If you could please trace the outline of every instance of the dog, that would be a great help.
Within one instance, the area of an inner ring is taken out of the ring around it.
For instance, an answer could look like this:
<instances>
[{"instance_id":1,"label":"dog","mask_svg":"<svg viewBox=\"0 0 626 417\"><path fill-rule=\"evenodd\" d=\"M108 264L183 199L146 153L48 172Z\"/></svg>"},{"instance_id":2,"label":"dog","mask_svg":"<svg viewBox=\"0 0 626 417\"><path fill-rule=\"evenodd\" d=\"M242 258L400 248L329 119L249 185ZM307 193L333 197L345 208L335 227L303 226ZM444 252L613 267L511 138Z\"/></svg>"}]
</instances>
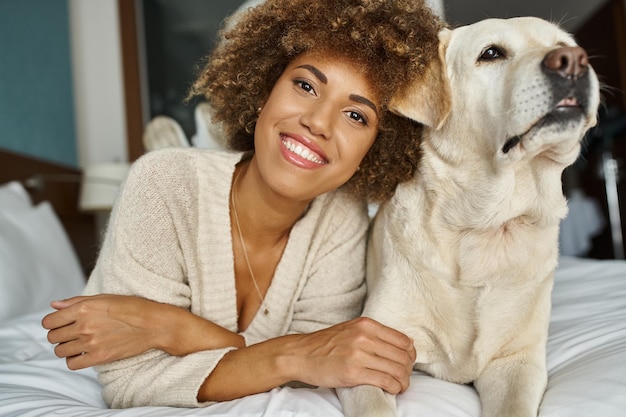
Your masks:
<instances>
[{"instance_id":1,"label":"dog","mask_svg":"<svg viewBox=\"0 0 626 417\"><path fill-rule=\"evenodd\" d=\"M417 357L414 369L459 384L473 383L480 397L483 417L536 417L547 384L546 347L554 272L557 265L559 222L566 216L567 206L561 183L561 172L578 158L584 134L595 125L600 98L599 82L584 50L559 26L536 17L489 19L439 33L439 58L430 63L426 76L396 93L390 103L390 110L424 124L420 162L414 178L398 186L393 197L378 210L369 238L367 276L368 296L362 314L405 333L414 340ZM396 397L371 386L336 389L347 417L396 417Z\"/></svg>"}]
</instances>

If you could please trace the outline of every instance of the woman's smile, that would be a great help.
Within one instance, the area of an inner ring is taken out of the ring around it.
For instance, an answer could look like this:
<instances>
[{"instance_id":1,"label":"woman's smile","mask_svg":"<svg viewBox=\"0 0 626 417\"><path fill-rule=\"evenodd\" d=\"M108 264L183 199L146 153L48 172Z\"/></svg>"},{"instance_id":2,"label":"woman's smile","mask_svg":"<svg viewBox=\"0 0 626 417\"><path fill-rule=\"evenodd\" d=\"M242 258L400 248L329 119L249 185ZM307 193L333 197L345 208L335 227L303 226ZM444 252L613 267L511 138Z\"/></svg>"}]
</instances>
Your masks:
<instances>
[{"instance_id":1,"label":"woman's smile","mask_svg":"<svg viewBox=\"0 0 626 417\"><path fill-rule=\"evenodd\" d=\"M316 168L329 162L324 155L324 152L312 142L305 140L305 138L292 136L284 134L281 137L281 142L283 146L281 149L284 157L293 163L304 168Z\"/></svg>"}]
</instances>

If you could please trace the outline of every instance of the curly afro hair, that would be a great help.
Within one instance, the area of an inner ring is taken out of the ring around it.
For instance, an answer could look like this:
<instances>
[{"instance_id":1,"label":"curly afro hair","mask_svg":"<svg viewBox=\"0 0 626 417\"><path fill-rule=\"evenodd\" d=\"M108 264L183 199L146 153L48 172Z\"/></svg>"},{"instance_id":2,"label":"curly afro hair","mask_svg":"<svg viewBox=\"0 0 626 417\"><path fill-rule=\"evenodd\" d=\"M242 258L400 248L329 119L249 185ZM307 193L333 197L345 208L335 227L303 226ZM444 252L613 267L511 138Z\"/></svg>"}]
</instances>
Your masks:
<instances>
[{"instance_id":1,"label":"curly afro hair","mask_svg":"<svg viewBox=\"0 0 626 417\"><path fill-rule=\"evenodd\" d=\"M253 133L258 116L257 111L263 104L286 66L299 54L313 50L334 54L351 61L363 68L382 106L378 135L357 171L344 187L354 194L380 203L391 197L398 183L407 180L413 175L419 156L420 125L390 112L387 107L391 95L410 80L421 77L429 60L436 58L438 46L437 33L445 25L422 0L267 0L259 5L233 16L222 33L222 40L208 57L190 91L190 96L203 95L213 109L213 121L220 125L231 149L245 151L254 149Z\"/></svg>"}]
</instances>

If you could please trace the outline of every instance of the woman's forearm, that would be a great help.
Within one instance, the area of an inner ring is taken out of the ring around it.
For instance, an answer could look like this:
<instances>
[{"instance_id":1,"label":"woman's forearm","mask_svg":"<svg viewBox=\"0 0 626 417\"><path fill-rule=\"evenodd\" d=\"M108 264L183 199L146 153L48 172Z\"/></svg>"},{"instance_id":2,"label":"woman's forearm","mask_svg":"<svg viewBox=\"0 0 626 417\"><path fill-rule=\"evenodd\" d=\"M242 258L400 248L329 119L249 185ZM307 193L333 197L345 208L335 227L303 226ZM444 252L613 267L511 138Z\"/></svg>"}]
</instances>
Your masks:
<instances>
[{"instance_id":1,"label":"woman's forearm","mask_svg":"<svg viewBox=\"0 0 626 417\"><path fill-rule=\"evenodd\" d=\"M291 381L303 382L311 385L335 388L365 384L377 386L393 394L401 393L408 388L409 378L415 358L415 352L412 341L405 335L369 319L359 318L314 333L282 336L247 347L231 351L225 355L202 385L197 395L198 401L224 401L266 391Z\"/></svg>"},{"instance_id":2,"label":"woman's forearm","mask_svg":"<svg viewBox=\"0 0 626 417\"><path fill-rule=\"evenodd\" d=\"M268 391L294 379L289 365L288 356L281 353L281 347L287 339L298 336L284 336L247 347L228 352L205 381L198 393L198 401L225 401L243 397L249 395Z\"/></svg>"},{"instance_id":3,"label":"woman's forearm","mask_svg":"<svg viewBox=\"0 0 626 417\"><path fill-rule=\"evenodd\" d=\"M162 309L155 310L151 320L153 326L161 327L161 331L155 333L154 344L156 348L175 356L182 356L204 350L218 349L231 346L241 348L245 347L245 341L243 337L201 317L195 315L187 310L175 306L163 305Z\"/></svg>"}]
</instances>

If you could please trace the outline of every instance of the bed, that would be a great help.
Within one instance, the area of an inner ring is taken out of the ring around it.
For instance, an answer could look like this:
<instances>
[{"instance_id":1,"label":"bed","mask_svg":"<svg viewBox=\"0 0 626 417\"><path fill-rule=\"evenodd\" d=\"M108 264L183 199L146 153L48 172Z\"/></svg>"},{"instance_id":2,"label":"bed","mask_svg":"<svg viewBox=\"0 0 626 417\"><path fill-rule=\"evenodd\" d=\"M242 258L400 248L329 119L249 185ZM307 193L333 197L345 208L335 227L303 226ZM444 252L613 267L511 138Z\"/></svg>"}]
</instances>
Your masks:
<instances>
[{"instance_id":1,"label":"bed","mask_svg":"<svg viewBox=\"0 0 626 417\"><path fill-rule=\"evenodd\" d=\"M341 406L332 390L320 388L278 388L268 392L199 409L148 407L123 410L108 410L100 395L100 387L94 369L69 371L62 360L56 358L39 321L49 312L48 301L77 294L84 286L85 268L76 250L75 232L59 214L58 203L35 200L22 186L23 181L11 181L0 176L0 399L0 416L87 416L91 417L146 416L321 416L325 417L342 416ZM583 416L626 417L626 261L595 260L563 256L556 273L548 350L549 383L540 411L541 417L564 417ZM480 416L480 403L475 391L470 385L458 385L434 379L424 374L414 373L409 391L398 397L399 416L458 417Z\"/></svg>"}]
</instances>

